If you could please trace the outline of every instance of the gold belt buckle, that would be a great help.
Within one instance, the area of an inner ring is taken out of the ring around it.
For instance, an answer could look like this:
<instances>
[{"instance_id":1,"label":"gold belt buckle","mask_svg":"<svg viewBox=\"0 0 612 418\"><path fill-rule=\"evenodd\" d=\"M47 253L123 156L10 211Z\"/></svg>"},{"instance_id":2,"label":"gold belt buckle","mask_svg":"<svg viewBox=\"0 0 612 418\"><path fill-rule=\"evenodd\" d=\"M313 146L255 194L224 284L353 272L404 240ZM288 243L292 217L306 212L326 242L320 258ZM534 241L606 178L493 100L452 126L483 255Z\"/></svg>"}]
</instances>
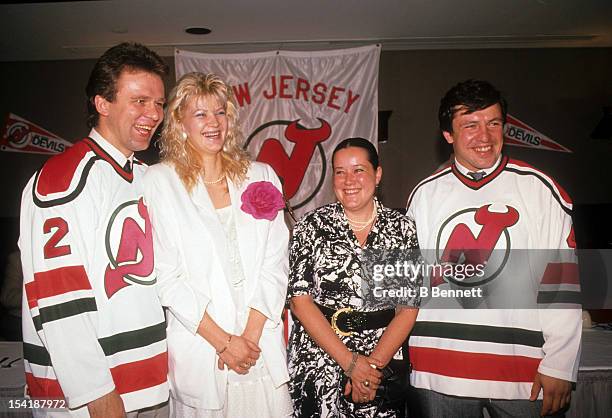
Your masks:
<instances>
[{"instance_id":1,"label":"gold belt buckle","mask_svg":"<svg viewBox=\"0 0 612 418\"><path fill-rule=\"evenodd\" d=\"M332 328L338 335L343 336L348 336L352 335L353 331L350 331L346 332L341 330L337 325L337 320L340 315L344 313L349 314L354 310L350 307L346 307L336 311L332 316L331 320L331 324Z\"/></svg>"}]
</instances>

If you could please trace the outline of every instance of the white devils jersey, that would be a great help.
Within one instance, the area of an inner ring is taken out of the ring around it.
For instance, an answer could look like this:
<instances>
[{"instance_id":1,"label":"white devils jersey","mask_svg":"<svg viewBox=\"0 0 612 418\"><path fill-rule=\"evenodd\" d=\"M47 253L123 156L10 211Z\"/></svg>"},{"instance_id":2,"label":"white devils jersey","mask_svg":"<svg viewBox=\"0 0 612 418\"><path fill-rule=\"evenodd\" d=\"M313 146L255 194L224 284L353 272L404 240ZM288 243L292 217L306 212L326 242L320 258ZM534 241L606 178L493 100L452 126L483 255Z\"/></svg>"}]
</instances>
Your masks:
<instances>
[{"instance_id":1,"label":"white devils jersey","mask_svg":"<svg viewBox=\"0 0 612 418\"><path fill-rule=\"evenodd\" d=\"M551 178L523 162L502 157L498 167L478 182L462 174L454 164L440 170L418 184L409 198L407 215L415 220L419 245L430 262L459 262L472 256L486 265L487 271L480 281L460 284L466 287L479 285L495 289L494 295L510 298L513 290L520 289L535 308L538 304L559 303L576 307L579 295L578 271L574 251L575 245L571 219L572 204L567 194ZM412 382L414 386L456 396L507 399L528 399L536 372L570 381L575 381L578 367L581 331L581 311L577 309L428 309L427 305L420 311L410 339L410 358L413 365ZM528 258L556 252L548 250L557 250L559 257L533 266ZM431 287L453 288L451 281L435 277L431 279ZM508 262L505 269L495 270L495 262ZM469 249L478 249L473 254Z\"/></svg>"},{"instance_id":2,"label":"white devils jersey","mask_svg":"<svg viewBox=\"0 0 612 418\"><path fill-rule=\"evenodd\" d=\"M167 358L164 313L156 297L151 227L146 208L141 198L141 179L146 167L135 159L133 168L120 166L110 154L119 152L101 138L96 141L87 137L59 155L49 159L28 183L22 197L19 245L21 249L24 279L23 328L26 380L30 396L44 398L65 398L70 408L79 407L116 389L122 398L127 412L163 403L168 397L167 372Z\"/></svg>"}]
</instances>

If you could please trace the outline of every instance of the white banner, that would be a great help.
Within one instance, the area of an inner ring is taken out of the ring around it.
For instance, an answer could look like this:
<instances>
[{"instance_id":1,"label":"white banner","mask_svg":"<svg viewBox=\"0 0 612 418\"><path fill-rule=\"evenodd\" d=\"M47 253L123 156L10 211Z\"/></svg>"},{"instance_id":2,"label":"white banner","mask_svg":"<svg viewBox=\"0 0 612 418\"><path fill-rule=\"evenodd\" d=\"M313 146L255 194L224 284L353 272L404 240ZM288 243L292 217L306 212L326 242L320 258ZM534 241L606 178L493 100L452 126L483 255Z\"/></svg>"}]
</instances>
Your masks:
<instances>
[{"instance_id":1,"label":"white banner","mask_svg":"<svg viewBox=\"0 0 612 418\"><path fill-rule=\"evenodd\" d=\"M283 183L284 193L299 217L310 210L334 200L332 185L331 154L335 146L344 139L352 137L363 137L377 145L378 103L378 73L380 50L378 45L347 49L311 52L277 51L247 54L206 54L175 50L176 79L189 72L216 73L232 86L240 109L240 118L247 148L254 159L268 163L273 167Z\"/></svg>"}]
</instances>

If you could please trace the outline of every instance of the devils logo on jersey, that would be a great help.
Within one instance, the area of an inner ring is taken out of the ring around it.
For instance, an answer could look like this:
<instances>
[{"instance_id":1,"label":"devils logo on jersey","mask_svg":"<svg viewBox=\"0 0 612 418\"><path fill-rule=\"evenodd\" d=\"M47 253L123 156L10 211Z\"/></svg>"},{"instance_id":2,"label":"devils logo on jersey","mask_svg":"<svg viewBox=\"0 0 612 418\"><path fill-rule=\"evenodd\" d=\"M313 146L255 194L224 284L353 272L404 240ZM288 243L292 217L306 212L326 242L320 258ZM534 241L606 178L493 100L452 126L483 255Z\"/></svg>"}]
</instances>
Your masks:
<instances>
[{"instance_id":1,"label":"devils logo on jersey","mask_svg":"<svg viewBox=\"0 0 612 418\"><path fill-rule=\"evenodd\" d=\"M105 291L109 298L123 288L133 284L146 285L153 285L156 281L153 275L154 263L152 231L147 209L142 199L129 201L119 206L112 214L107 227L105 239L106 250L109 262L105 272Z\"/></svg>"},{"instance_id":2,"label":"devils logo on jersey","mask_svg":"<svg viewBox=\"0 0 612 418\"><path fill-rule=\"evenodd\" d=\"M436 261L440 264L488 265L484 276L473 280L464 280L460 281L445 275L446 279L459 286L470 287L481 285L490 281L499 275L508 259L511 247L510 236L507 230L519 221L519 212L513 206L505 206L506 212L491 211L491 205L485 205L478 208L470 208L462 210L450 216L442 225L439 231L436 242ZM445 282L439 275L432 278L431 286L437 286ZM492 259L493 249L501 251Z\"/></svg>"}]
</instances>

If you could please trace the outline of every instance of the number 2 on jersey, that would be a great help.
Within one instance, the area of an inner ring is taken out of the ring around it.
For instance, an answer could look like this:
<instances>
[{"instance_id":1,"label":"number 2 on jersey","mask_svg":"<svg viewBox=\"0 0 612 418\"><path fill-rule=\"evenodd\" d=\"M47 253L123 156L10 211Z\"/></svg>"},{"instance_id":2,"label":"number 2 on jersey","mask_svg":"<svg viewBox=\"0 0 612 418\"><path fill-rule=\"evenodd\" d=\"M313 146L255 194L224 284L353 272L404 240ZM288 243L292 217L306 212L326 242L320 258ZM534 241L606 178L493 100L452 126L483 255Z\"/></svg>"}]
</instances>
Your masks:
<instances>
[{"instance_id":1,"label":"number 2 on jersey","mask_svg":"<svg viewBox=\"0 0 612 418\"><path fill-rule=\"evenodd\" d=\"M43 227L43 232L46 234L50 233L54 228L56 230L44 246L44 257L47 259L58 257L70 254L71 250L69 245L57 245L69 231L68 225L66 221L60 217L56 217L45 220Z\"/></svg>"}]
</instances>

